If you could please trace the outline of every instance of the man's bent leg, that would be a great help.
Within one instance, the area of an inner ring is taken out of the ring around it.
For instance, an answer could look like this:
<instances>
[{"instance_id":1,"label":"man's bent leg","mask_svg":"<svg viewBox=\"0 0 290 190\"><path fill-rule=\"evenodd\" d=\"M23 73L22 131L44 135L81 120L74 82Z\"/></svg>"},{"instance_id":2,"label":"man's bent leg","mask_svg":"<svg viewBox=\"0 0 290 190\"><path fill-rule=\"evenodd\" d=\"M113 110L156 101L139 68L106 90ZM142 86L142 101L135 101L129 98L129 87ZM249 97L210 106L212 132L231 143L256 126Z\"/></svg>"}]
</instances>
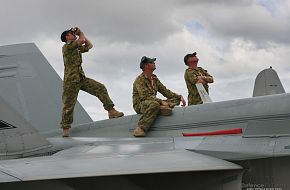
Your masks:
<instances>
[{"instance_id":1,"label":"man's bent leg","mask_svg":"<svg viewBox=\"0 0 290 190\"><path fill-rule=\"evenodd\" d=\"M141 111L142 115L138 123L138 126L142 126L143 130L146 131L149 129L155 120L159 112L160 105L157 101L153 101L147 100L141 103Z\"/></svg>"},{"instance_id":2,"label":"man's bent leg","mask_svg":"<svg viewBox=\"0 0 290 190\"><path fill-rule=\"evenodd\" d=\"M109 118L113 118L120 117L124 115L123 113L118 111L114 109L114 105L111 99L110 98L106 88L103 84L98 82L94 80L89 78L85 78L83 83L81 87L81 90L85 91L97 97L103 104L104 109L108 111L109 117Z\"/></svg>"},{"instance_id":3,"label":"man's bent leg","mask_svg":"<svg viewBox=\"0 0 290 190\"><path fill-rule=\"evenodd\" d=\"M89 78L85 78L80 89L91 94L92 95L96 96L103 104L104 109L108 111L114 107L114 105L108 94L106 87L101 83L98 82L94 80Z\"/></svg>"}]
</instances>

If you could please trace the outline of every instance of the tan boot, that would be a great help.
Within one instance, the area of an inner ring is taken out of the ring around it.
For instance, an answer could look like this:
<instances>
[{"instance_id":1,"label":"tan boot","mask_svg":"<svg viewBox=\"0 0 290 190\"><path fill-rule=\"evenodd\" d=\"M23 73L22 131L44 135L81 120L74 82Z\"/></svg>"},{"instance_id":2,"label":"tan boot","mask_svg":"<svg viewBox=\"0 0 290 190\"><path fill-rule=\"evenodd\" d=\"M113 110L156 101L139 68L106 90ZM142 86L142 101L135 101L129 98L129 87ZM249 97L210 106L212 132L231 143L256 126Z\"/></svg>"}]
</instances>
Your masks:
<instances>
[{"instance_id":1,"label":"tan boot","mask_svg":"<svg viewBox=\"0 0 290 190\"><path fill-rule=\"evenodd\" d=\"M160 108L159 114L162 116L168 116L172 115L172 108L169 108L171 107L161 105Z\"/></svg>"},{"instance_id":2,"label":"tan boot","mask_svg":"<svg viewBox=\"0 0 290 190\"><path fill-rule=\"evenodd\" d=\"M145 137L146 135L145 131L139 126L137 127L136 127L133 133L134 136L137 137Z\"/></svg>"},{"instance_id":3,"label":"tan boot","mask_svg":"<svg viewBox=\"0 0 290 190\"><path fill-rule=\"evenodd\" d=\"M108 113L109 119L114 118L122 117L124 114L123 112L120 112L116 110L113 108L112 109L108 111Z\"/></svg>"},{"instance_id":4,"label":"tan boot","mask_svg":"<svg viewBox=\"0 0 290 190\"><path fill-rule=\"evenodd\" d=\"M63 131L62 137L69 137L70 136L69 132L69 128L64 128Z\"/></svg>"}]
</instances>

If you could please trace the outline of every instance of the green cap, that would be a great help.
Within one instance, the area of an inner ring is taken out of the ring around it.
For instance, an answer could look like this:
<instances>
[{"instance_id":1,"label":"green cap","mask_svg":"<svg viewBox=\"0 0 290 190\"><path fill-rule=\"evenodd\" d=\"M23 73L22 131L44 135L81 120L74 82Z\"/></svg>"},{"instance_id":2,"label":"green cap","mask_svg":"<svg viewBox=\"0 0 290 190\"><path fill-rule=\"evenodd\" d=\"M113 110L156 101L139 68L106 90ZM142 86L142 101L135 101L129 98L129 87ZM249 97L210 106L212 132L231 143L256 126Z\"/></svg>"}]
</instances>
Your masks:
<instances>
[{"instance_id":1,"label":"green cap","mask_svg":"<svg viewBox=\"0 0 290 190\"><path fill-rule=\"evenodd\" d=\"M140 68L143 69L144 69L144 66L148 63L155 62L156 60L156 58L151 58L144 56L141 58L140 64Z\"/></svg>"}]
</instances>

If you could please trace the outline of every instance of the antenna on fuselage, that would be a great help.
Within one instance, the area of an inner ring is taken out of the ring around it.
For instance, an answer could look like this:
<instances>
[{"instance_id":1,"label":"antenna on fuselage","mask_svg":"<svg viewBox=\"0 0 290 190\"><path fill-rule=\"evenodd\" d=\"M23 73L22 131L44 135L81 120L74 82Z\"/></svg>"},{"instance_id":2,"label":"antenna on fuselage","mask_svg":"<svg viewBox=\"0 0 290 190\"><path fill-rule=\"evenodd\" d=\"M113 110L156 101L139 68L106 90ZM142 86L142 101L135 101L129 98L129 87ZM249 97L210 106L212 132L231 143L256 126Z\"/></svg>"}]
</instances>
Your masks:
<instances>
[{"instance_id":1,"label":"antenna on fuselage","mask_svg":"<svg viewBox=\"0 0 290 190\"><path fill-rule=\"evenodd\" d=\"M196 86L198 91L201 98L203 102L204 103L208 103L212 102L212 100L202 84L201 83L197 83L195 84Z\"/></svg>"}]
</instances>

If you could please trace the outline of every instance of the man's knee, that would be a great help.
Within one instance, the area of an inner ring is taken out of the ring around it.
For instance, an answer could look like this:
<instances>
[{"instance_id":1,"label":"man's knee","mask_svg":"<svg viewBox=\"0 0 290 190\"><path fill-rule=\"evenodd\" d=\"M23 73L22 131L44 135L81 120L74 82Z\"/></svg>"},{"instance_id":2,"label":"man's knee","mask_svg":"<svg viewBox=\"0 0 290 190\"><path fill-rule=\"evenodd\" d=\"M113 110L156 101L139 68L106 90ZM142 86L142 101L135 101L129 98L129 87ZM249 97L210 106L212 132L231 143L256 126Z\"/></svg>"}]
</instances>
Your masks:
<instances>
[{"instance_id":1,"label":"man's knee","mask_svg":"<svg viewBox=\"0 0 290 190\"><path fill-rule=\"evenodd\" d=\"M149 106L150 109L154 109L159 110L160 106L160 104L156 101L152 101L149 105Z\"/></svg>"},{"instance_id":2,"label":"man's knee","mask_svg":"<svg viewBox=\"0 0 290 190\"><path fill-rule=\"evenodd\" d=\"M96 87L103 91L107 91L107 90L104 84L100 83L99 83L95 86L98 86Z\"/></svg>"},{"instance_id":3,"label":"man's knee","mask_svg":"<svg viewBox=\"0 0 290 190\"><path fill-rule=\"evenodd\" d=\"M143 114L149 111L150 112L154 111L157 112L159 111L160 105L157 101L148 100L144 101L140 106L140 109L135 112L140 113L142 113ZM140 112L137 112L138 111Z\"/></svg>"},{"instance_id":4,"label":"man's knee","mask_svg":"<svg viewBox=\"0 0 290 190\"><path fill-rule=\"evenodd\" d=\"M99 92L107 92L107 90L104 84L101 83L92 79L88 78L86 78L81 88L81 90L83 90L90 93L94 93L93 92L97 94Z\"/></svg>"}]
</instances>

